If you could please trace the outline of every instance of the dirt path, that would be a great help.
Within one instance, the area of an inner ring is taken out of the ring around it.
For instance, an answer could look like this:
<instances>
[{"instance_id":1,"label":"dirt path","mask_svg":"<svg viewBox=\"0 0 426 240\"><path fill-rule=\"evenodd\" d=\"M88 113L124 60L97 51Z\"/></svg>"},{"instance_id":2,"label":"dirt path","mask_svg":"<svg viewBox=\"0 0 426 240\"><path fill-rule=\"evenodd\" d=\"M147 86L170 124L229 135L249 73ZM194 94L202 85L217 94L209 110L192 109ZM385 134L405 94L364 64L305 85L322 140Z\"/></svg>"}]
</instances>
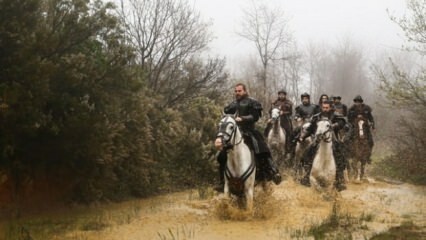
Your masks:
<instances>
[{"instance_id":1,"label":"dirt path","mask_svg":"<svg viewBox=\"0 0 426 240\"><path fill-rule=\"evenodd\" d=\"M332 216L337 216L342 222L347 221L343 225L346 236L350 234L353 239L367 239L393 226L397 226L404 222L410 221L421 227L424 233L426 228L426 188L413 186L408 184L394 185L382 182L373 182L358 184L349 184L347 190L333 197L321 194L312 189L301 186L289 179L278 186L273 186L273 193L269 196L260 190L256 191L255 210L254 217L232 207L218 196L213 196L201 201L197 191L191 191L121 204L119 208L133 208L136 213L134 218L130 219L128 223L115 224L99 231L77 231L69 232L64 236L58 236L58 239L109 239L113 240L124 239L259 239L314 239L307 234L315 226L319 226Z\"/></svg>"}]
</instances>

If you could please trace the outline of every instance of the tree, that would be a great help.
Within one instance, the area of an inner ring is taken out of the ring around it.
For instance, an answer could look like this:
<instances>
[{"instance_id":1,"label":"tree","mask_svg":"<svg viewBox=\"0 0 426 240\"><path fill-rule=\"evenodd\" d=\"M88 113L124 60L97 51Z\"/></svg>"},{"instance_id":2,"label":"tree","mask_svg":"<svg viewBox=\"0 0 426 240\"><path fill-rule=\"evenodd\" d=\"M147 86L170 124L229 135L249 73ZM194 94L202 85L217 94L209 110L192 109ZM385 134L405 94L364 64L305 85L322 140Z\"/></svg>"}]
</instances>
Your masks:
<instances>
[{"instance_id":1,"label":"tree","mask_svg":"<svg viewBox=\"0 0 426 240\"><path fill-rule=\"evenodd\" d=\"M285 15L281 9L277 7L272 8L265 4L258 4L251 0L251 8L245 9L242 24L242 30L237 34L250 41L255 45L257 52L262 64L262 70L260 79L262 83L263 93L263 97L266 98L269 84L268 79L268 69L270 66L271 61L278 59L280 49L291 41L292 37L288 29L288 21L285 17Z\"/></svg>"},{"instance_id":2,"label":"tree","mask_svg":"<svg viewBox=\"0 0 426 240\"><path fill-rule=\"evenodd\" d=\"M212 35L209 30L210 24L202 21L199 14L184 0L180 1L168 0L163 1L157 0L121 0L120 17L125 26L128 43L135 48L137 57L136 63L145 75L147 87L153 92L164 96L163 106L173 106L196 97L200 94L209 94L205 90L210 88L214 91L223 83L227 76L223 71L225 61L221 59L209 59L203 62L199 56L206 48L208 44L212 39Z\"/></svg>"},{"instance_id":3,"label":"tree","mask_svg":"<svg viewBox=\"0 0 426 240\"><path fill-rule=\"evenodd\" d=\"M140 99L138 95L141 85L132 77L132 73L128 67L133 58L132 49L125 44L122 30L116 17L110 14L113 5L101 1L71 0L0 1L0 16L5 18L0 24L0 64L0 92L3 97L2 102L9 107L1 113L0 168L7 173L8 178L14 185L15 194L28 183L40 182L42 178L58 191L86 193L92 194L80 194L79 200L101 199L113 196L112 191L123 188L121 184L122 178L117 177L117 169L132 159L137 167L148 166L148 161L141 143L143 130L143 114L139 109ZM139 132L129 128L131 122L137 122L141 127Z\"/></svg>"},{"instance_id":4,"label":"tree","mask_svg":"<svg viewBox=\"0 0 426 240\"><path fill-rule=\"evenodd\" d=\"M379 83L379 88L383 94L387 108L392 108L394 113L398 113L400 117L398 121L398 128L392 131L394 142L393 154L385 159L385 163L399 175L414 181L425 184L426 182L425 176L426 166L425 158L426 152L426 68L424 60L426 45L426 0L412 0L407 3L409 14L400 19L393 17L390 18L399 25L404 32L408 40L413 46L409 47L408 50L417 52L421 57L416 69L408 72L398 65L390 58L388 71L375 65L373 69Z\"/></svg>"},{"instance_id":5,"label":"tree","mask_svg":"<svg viewBox=\"0 0 426 240\"><path fill-rule=\"evenodd\" d=\"M419 54L426 55L426 32L425 28L426 24L426 0L409 0L407 3L407 7L410 13L401 18L397 18L393 16L390 17L392 21L399 25L404 32L406 38L408 42L413 44L413 46L407 48L418 52Z\"/></svg>"},{"instance_id":6,"label":"tree","mask_svg":"<svg viewBox=\"0 0 426 240\"><path fill-rule=\"evenodd\" d=\"M312 94L318 97L321 93L332 94L337 94L343 97L343 101L351 99L357 94L361 94L365 96L370 96L371 83L368 74L364 54L361 47L355 45L355 43L347 36L334 47L326 45L317 45L313 43L309 44L306 50L307 60L308 61L307 70L310 80L310 85L312 88Z\"/></svg>"}]
</instances>

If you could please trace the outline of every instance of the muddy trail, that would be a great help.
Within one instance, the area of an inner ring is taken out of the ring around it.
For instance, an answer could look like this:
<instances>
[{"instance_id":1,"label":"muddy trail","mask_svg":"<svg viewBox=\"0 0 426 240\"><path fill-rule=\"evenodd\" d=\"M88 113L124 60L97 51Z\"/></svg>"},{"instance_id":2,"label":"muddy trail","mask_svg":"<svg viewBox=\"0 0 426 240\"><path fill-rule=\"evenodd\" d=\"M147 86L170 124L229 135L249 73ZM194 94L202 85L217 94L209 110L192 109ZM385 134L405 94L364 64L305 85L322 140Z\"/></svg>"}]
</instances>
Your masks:
<instances>
[{"instance_id":1,"label":"muddy trail","mask_svg":"<svg viewBox=\"0 0 426 240\"><path fill-rule=\"evenodd\" d=\"M95 239L116 240L127 239L131 240L146 239L298 239L375 239L378 234L408 223L413 235L402 234L400 239L426 239L426 188L407 184L395 184L382 181L372 180L360 184L350 183L347 190L340 193L330 194L321 193L311 188L306 188L289 179L276 186L271 186L271 191L265 192L257 187L255 194L255 207L253 215L237 209L233 203L224 199L210 189L191 190L147 199L96 207L97 216L89 221L79 220L80 225L66 228L56 229L42 235L32 234L33 239ZM43 221L53 223L57 227L58 216L51 216ZM25 231L32 232L36 227L27 224Z\"/></svg>"}]
</instances>

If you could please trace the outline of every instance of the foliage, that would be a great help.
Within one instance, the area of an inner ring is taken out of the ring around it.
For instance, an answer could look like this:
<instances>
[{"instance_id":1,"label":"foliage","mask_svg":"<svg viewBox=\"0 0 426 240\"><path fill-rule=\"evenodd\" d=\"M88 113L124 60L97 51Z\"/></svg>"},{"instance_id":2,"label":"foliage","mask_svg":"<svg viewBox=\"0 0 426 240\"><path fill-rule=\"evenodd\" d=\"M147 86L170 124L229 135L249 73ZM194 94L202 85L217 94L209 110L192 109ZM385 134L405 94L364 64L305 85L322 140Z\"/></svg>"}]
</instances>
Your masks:
<instances>
[{"instance_id":1,"label":"foliage","mask_svg":"<svg viewBox=\"0 0 426 240\"><path fill-rule=\"evenodd\" d=\"M408 10L407 15L401 18L397 18L391 15L391 20L398 24L402 29L408 42L412 43L412 46L406 47L410 50L413 50L423 55L426 55L426 37L425 32L426 20L425 15L426 17L426 0L407 0L407 6Z\"/></svg>"},{"instance_id":2,"label":"foliage","mask_svg":"<svg viewBox=\"0 0 426 240\"><path fill-rule=\"evenodd\" d=\"M373 67L380 84L379 87L386 101L386 106L401 114L398 121L399 128L392 132L392 137L395 147L392 155L384 159L384 163L389 165L385 168L395 175L407 179L424 184L425 182L424 176L426 161L425 157L426 140L426 66L422 63L410 73L404 70L396 64L390 59L390 73L378 67ZM392 18L402 29L405 33L408 40L416 45L413 49L423 56L426 43L426 24L424 20L426 14L425 9L425 1L421 0L417 0L408 2L408 8L411 13L409 17L405 17L401 19Z\"/></svg>"},{"instance_id":3,"label":"foliage","mask_svg":"<svg viewBox=\"0 0 426 240\"><path fill-rule=\"evenodd\" d=\"M129 42L126 27L114 13L114 5L98 0L16 0L18 1L0 1L0 98L0 173L5 173L13 190L14 201L26 199L24 193L41 191L37 187L39 182L47 182L45 196L59 194L61 198L87 203L100 200L118 200L133 196L145 196L163 191L210 183L214 172L214 151L211 142L219 112L217 101L220 97L221 85L228 76L223 72L224 60L211 60L204 62L195 56L200 49L193 49L186 60L177 65L173 65L173 81L161 83L162 92L147 85L149 69L141 68L136 58L139 53ZM172 64L169 57L164 66Z\"/></svg>"},{"instance_id":4,"label":"foliage","mask_svg":"<svg viewBox=\"0 0 426 240\"><path fill-rule=\"evenodd\" d=\"M203 21L198 12L185 0L176 1L172 0L155 1L147 0L120 0L121 8L119 12L119 16L126 30L126 39L135 50L136 57L135 62L138 68L142 69L145 75L144 83L152 92L163 96L162 105L169 107L175 107L201 95L206 94L222 85L227 76L223 72L225 61L219 58L208 59L204 62L200 60L200 53L207 48L208 44L213 38L209 28L211 24Z\"/></svg>"}]
</instances>

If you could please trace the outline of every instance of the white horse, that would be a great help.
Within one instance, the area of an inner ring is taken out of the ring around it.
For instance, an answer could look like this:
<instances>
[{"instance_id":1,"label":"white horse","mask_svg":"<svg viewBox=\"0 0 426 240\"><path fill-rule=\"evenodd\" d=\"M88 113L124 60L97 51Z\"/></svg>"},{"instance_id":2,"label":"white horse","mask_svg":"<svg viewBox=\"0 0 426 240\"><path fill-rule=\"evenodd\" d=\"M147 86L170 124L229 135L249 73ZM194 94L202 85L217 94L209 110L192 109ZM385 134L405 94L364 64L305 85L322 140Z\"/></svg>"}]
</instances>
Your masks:
<instances>
[{"instance_id":1,"label":"white horse","mask_svg":"<svg viewBox=\"0 0 426 240\"><path fill-rule=\"evenodd\" d=\"M332 131L331 122L327 119L325 120L321 120L317 122L317 129L315 133L315 141L319 143L318 149L314 158L310 176L310 183L318 189L325 188L330 190L332 189L336 174L336 166L333 154L332 143Z\"/></svg>"},{"instance_id":2,"label":"white horse","mask_svg":"<svg viewBox=\"0 0 426 240\"><path fill-rule=\"evenodd\" d=\"M278 163L280 166L284 162L285 154L286 134L280 123L280 110L277 108L273 108L271 112L271 115L272 127L267 136L267 143L271 151L273 157Z\"/></svg>"},{"instance_id":3,"label":"white horse","mask_svg":"<svg viewBox=\"0 0 426 240\"><path fill-rule=\"evenodd\" d=\"M306 137L302 142L298 141L296 145L295 154L295 164L294 168L296 175L297 180L303 176L303 165L302 161L303 153L307 150L309 146L312 142L312 137L310 136ZM301 130L299 131L301 131L300 135L302 136L306 136L308 134L307 130L311 124L312 123L308 122L302 121L306 123L304 123L300 126Z\"/></svg>"},{"instance_id":4,"label":"white horse","mask_svg":"<svg viewBox=\"0 0 426 240\"><path fill-rule=\"evenodd\" d=\"M256 166L254 155L247 144L246 144L234 118L230 115L226 115L220 122L217 137L221 139L222 145L229 149L227 156L228 156L225 173L225 181L224 192L225 196L229 198L231 194L237 196L239 201L245 200L245 208L250 211L253 209L254 187L255 182Z\"/></svg>"}]
</instances>

